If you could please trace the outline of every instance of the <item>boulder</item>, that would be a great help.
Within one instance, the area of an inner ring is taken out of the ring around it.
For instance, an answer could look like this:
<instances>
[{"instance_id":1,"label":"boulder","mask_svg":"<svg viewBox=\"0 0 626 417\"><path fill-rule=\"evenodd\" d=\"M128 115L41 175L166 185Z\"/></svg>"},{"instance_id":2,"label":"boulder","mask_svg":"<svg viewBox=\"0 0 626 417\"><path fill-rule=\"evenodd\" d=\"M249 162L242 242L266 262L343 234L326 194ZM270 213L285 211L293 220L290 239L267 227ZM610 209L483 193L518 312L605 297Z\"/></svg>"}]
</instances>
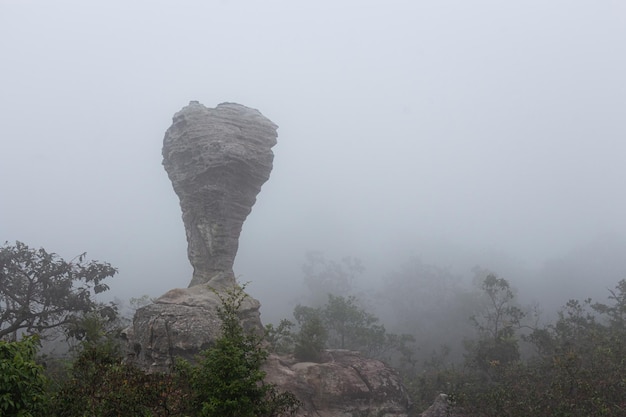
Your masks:
<instances>
[{"instance_id":1,"label":"boulder","mask_svg":"<svg viewBox=\"0 0 626 417\"><path fill-rule=\"evenodd\" d=\"M217 314L217 307L222 305L217 292L206 285L199 285L187 288L171 289L152 303L137 310L134 316L132 326L124 331L124 335L128 342L128 358L145 370L152 372L169 372L177 357L193 362L197 354L209 347L220 334L220 320ZM259 311L260 303L252 297L246 297L241 306L239 313L244 328L255 332L262 328Z\"/></svg>"},{"instance_id":2,"label":"boulder","mask_svg":"<svg viewBox=\"0 0 626 417\"><path fill-rule=\"evenodd\" d=\"M292 392L303 404L296 414L297 417L347 417L368 416L407 417L410 404L409 398L397 372L380 361L363 357L359 352L344 350L326 350L322 363L304 362L296 362L293 357L271 355L264 368L267 373L266 382L277 384L280 389Z\"/></svg>"}]
</instances>

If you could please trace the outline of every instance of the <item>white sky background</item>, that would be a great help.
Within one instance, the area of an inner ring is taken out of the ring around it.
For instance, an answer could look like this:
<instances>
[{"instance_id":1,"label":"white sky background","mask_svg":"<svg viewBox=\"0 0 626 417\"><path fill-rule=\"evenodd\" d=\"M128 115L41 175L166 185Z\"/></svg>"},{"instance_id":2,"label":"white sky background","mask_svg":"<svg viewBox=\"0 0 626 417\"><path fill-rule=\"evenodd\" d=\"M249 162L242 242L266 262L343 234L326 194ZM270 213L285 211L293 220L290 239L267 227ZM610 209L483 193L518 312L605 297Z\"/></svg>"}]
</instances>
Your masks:
<instances>
[{"instance_id":1,"label":"white sky background","mask_svg":"<svg viewBox=\"0 0 626 417\"><path fill-rule=\"evenodd\" d=\"M621 0L429 1L51 1L0 0L0 179L0 241L20 241L70 257L86 251L91 258L109 262L121 269L111 291L118 296L158 295L173 287L186 287L191 278L178 200L161 165L161 141L174 113L194 99L210 107L229 100L256 108L280 126L273 170L244 226L235 270L263 303L277 291L277 283L300 283L299 269L307 250L323 250L330 259L351 254L386 271L413 253L429 261L453 265L455 253L476 253L463 262L491 267L489 254L503 254L531 268L604 235L626 238L626 3Z\"/></svg>"}]
</instances>

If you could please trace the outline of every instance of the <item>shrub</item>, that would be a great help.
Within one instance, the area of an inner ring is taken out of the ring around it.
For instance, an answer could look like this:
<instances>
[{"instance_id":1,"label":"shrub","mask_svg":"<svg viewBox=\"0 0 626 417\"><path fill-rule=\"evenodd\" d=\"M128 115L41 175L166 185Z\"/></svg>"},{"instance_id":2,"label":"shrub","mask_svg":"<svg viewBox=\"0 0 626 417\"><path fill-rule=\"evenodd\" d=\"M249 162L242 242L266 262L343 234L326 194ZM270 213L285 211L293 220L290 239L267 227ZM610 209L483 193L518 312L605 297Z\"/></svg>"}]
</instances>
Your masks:
<instances>
[{"instance_id":1,"label":"shrub","mask_svg":"<svg viewBox=\"0 0 626 417\"><path fill-rule=\"evenodd\" d=\"M125 363L121 349L114 339L104 335L95 339L90 337L80 345L77 356L71 366L68 377L52 397L48 415L56 417L73 417L96 416L100 417L135 416L163 417L168 416L185 416L190 409L189 404L190 393L185 380L178 374L146 373L132 364Z\"/></svg>"},{"instance_id":2,"label":"shrub","mask_svg":"<svg viewBox=\"0 0 626 417\"><path fill-rule=\"evenodd\" d=\"M44 408L46 397L45 392L47 381L43 373L43 367L34 362L38 347L38 340L36 336L24 337L21 341L13 342L0 341L0 416L12 416L29 417L35 415Z\"/></svg>"},{"instance_id":3,"label":"shrub","mask_svg":"<svg viewBox=\"0 0 626 417\"><path fill-rule=\"evenodd\" d=\"M198 365L190 369L190 381L195 397L195 403L202 417L273 417L293 414L300 404L291 393L277 391L276 385L264 383L265 372L260 369L269 354L262 346L262 338L251 332L245 332L239 319L238 312L245 297L244 287L235 288L224 295L216 292L222 303L218 311L218 315L222 321L221 328L222 335L215 341L215 345L202 353Z\"/></svg>"}]
</instances>

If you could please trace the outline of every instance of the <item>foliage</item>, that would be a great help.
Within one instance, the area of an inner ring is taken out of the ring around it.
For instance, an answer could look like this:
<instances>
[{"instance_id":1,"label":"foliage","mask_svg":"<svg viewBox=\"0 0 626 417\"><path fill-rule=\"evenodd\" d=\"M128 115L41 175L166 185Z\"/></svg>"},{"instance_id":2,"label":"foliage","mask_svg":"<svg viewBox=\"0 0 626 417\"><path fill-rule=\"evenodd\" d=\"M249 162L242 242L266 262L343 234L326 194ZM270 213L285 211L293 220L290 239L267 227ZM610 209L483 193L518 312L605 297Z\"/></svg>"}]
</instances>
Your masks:
<instances>
[{"instance_id":1,"label":"foliage","mask_svg":"<svg viewBox=\"0 0 626 417\"><path fill-rule=\"evenodd\" d=\"M84 253L68 263L53 253L49 253L42 249L34 250L19 241L14 245L5 244L0 250L0 338L10 337L16 341L18 332L23 331L30 334L35 333L41 334L47 330L60 327L73 322L79 315L105 307L94 301L92 295L108 290L104 280L116 274L117 270L106 263L99 263L95 261L86 262Z\"/></svg>"},{"instance_id":2,"label":"foliage","mask_svg":"<svg viewBox=\"0 0 626 417\"><path fill-rule=\"evenodd\" d=\"M407 378L407 384L416 403L427 405L428 400L423 398L425 392L432 398L439 392L453 393L455 400L467 415L482 417L508 416L513 417L525 417L530 415L540 417L616 417L626 415L626 331L623 320L626 307L626 281L622 280L610 294L610 304L594 303L589 299L583 301L571 300L562 309L556 322L543 328L535 329L526 339L536 346L538 355L525 361L515 360L502 362L494 360L485 363L490 379L484 379L484 370L475 367L435 369ZM512 300L503 282L491 280L492 288L500 288L503 299ZM500 333L486 332L494 337Z\"/></svg>"},{"instance_id":3,"label":"foliage","mask_svg":"<svg viewBox=\"0 0 626 417\"><path fill-rule=\"evenodd\" d=\"M270 352L281 354L286 354L292 352L294 348L294 337L292 330L294 323L286 319L282 319L277 327L270 323L265 326L265 341L269 343L269 348Z\"/></svg>"},{"instance_id":4,"label":"foliage","mask_svg":"<svg viewBox=\"0 0 626 417\"><path fill-rule=\"evenodd\" d=\"M104 306L96 311L89 312L76 317L69 323L65 327L66 340L73 349L72 344L77 341L94 344L104 340L110 341L119 336L120 332L124 327L124 320L119 316L116 304L108 306Z\"/></svg>"},{"instance_id":5,"label":"foliage","mask_svg":"<svg viewBox=\"0 0 626 417\"><path fill-rule=\"evenodd\" d=\"M294 311L294 316L300 326L300 330L295 339L294 355L298 360L316 362L320 361L322 352L326 345L328 334L323 321L321 311L315 308L297 305Z\"/></svg>"},{"instance_id":6,"label":"foliage","mask_svg":"<svg viewBox=\"0 0 626 417\"><path fill-rule=\"evenodd\" d=\"M0 342L0 415L19 416L82 417L86 416L111 417L123 416L179 417L195 415L204 416L246 416L273 417L293 414L300 404L291 393L280 392L274 385L264 383L265 374L260 368L268 354L261 336L244 332L238 316L238 311L245 296L241 287L221 297L222 304L218 312L222 322L222 336L215 342L215 346L204 353L197 366L180 362L169 374L145 372L125 360L113 321L99 311L93 311L74 318L66 334L82 340L74 352L75 356L65 376L48 385L41 366L35 364L36 338L26 338L20 342Z\"/></svg>"},{"instance_id":7,"label":"foliage","mask_svg":"<svg viewBox=\"0 0 626 417\"><path fill-rule=\"evenodd\" d=\"M396 350L406 347L406 343L414 340L408 335L397 335L388 333L377 317L358 305L358 299L353 296L346 297L329 295L327 303L322 311L324 322L329 334L328 346L332 348L358 350L366 356L376 358L381 358L392 350Z\"/></svg>"},{"instance_id":8,"label":"foliage","mask_svg":"<svg viewBox=\"0 0 626 417\"><path fill-rule=\"evenodd\" d=\"M223 305L217 310L222 323L222 334L213 347L202 353L197 366L179 361L170 374L146 373L125 361L114 331L107 330L107 322L97 315L86 315L80 327L83 331L83 337L68 377L52 397L48 414L54 417L113 416L127 415L132 416L246 416L272 417L291 414L296 410L299 403L292 394L279 392L274 385L263 383L265 374L260 368L268 355L259 336L245 332L239 320L238 311L245 297L242 287L223 295L219 295Z\"/></svg>"},{"instance_id":9,"label":"foliage","mask_svg":"<svg viewBox=\"0 0 626 417\"><path fill-rule=\"evenodd\" d=\"M215 345L202 353L198 365L190 370L191 377L190 382L201 417L269 417L293 414L300 404L291 393L279 392L275 385L264 383L265 372L260 369L269 354L262 346L262 339L255 334L245 332L239 319L238 312L245 298L244 287L235 288L224 295L216 292L222 303L217 313L222 321L221 328L222 336L215 341Z\"/></svg>"},{"instance_id":10,"label":"foliage","mask_svg":"<svg viewBox=\"0 0 626 417\"><path fill-rule=\"evenodd\" d=\"M482 283L481 287L488 301L485 308L481 314L469 317L479 331L479 340L465 344L470 353L467 358L470 364L477 367L486 373L489 377L493 376L493 365L502 365L518 360L520 356L518 342L515 331L521 326L521 321L525 315L523 311L514 304L514 294L508 281L493 274L489 274Z\"/></svg>"},{"instance_id":11,"label":"foliage","mask_svg":"<svg viewBox=\"0 0 626 417\"><path fill-rule=\"evenodd\" d=\"M375 316L367 312L356 304L356 298L353 296L345 297L328 294L328 301L323 310L323 316L330 335L328 342L330 346L341 349L355 349L379 342L380 337L384 334L384 327L377 324L378 320Z\"/></svg>"},{"instance_id":12,"label":"foliage","mask_svg":"<svg viewBox=\"0 0 626 417\"><path fill-rule=\"evenodd\" d=\"M514 334L516 328L520 326L524 314L521 309L513 304L515 296L508 281L503 278L499 278L494 274L489 274L482 283L481 287L488 300L487 308L478 316L472 316L471 319L480 331L488 337L492 339L498 339L509 337Z\"/></svg>"},{"instance_id":13,"label":"foliage","mask_svg":"<svg viewBox=\"0 0 626 417\"><path fill-rule=\"evenodd\" d=\"M190 411L189 404L190 392L184 379L177 374L146 373L129 363L125 363L120 347L116 340L100 328L97 320L90 320L88 335L80 345L78 355L72 364L68 378L61 385L58 391L52 397L48 415L55 417L112 416L184 416Z\"/></svg>"},{"instance_id":14,"label":"foliage","mask_svg":"<svg viewBox=\"0 0 626 417\"><path fill-rule=\"evenodd\" d=\"M408 335L398 335L387 333L384 325L379 324L379 319L358 305L358 299L353 296L345 297L328 294L328 301L323 307L317 308L297 306L294 311L294 315L300 326L300 331L296 339L295 355L298 359L303 360L315 361L319 360L321 350L325 347L333 349L344 349L357 350L369 357L381 358L392 351L405 353L407 344L414 340Z\"/></svg>"},{"instance_id":15,"label":"foliage","mask_svg":"<svg viewBox=\"0 0 626 417\"><path fill-rule=\"evenodd\" d=\"M24 337L21 341L13 342L0 341L0 416L13 416L28 417L33 416L44 409L46 398L45 391L47 383L42 367L35 362L35 358L38 348L38 336Z\"/></svg>"}]
</instances>

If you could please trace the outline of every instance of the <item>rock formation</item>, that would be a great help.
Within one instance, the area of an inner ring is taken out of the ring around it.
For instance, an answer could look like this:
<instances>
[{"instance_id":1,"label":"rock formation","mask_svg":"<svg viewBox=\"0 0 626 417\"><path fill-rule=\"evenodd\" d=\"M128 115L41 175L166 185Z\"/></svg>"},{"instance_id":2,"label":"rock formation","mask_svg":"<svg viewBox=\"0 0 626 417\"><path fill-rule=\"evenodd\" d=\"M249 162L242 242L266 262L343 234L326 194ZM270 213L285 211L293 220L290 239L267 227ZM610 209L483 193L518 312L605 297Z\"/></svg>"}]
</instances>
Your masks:
<instances>
[{"instance_id":1,"label":"rock formation","mask_svg":"<svg viewBox=\"0 0 626 417\"><path fill-rule=\"evenodd\" d=\"M397 373L380 361L365 358L357 352L345 350L330 350L325 352L325 358L321 363L303 362L295 362L289 357L270 356L265 368L267 373L266 381L278 385L280 389L292 392L303 404L295 417L340 417L365 416L407 417L410 404L408 395Z\"/></svg>"},{"instance_id":2,"label":"rock formation","mask_svg":"<svg viewBox=\"0 0 626 417\"><path fill-rule=\"evenodd\" d=\"M232 268L243 223L250 212L263 183L269 178L273 160L272 146L276 144L277 126L256 110L235 103L223 103L212 109L194 101L173 116L173 123L165 135L163 149L163 164L179 198L188 244L188 256L193 268L193 276L188 289L172 289L149 305L138 310L133 319L133 325L125 330L129 351L138 365L151 371L168 371L176 356L192 360L196 354L208 347L219 334L220 322L216 312L221 300L214 292L235 287L236 281ZM259 311L260 302L248 296L240 312L244 327L253 330L262 330Z\"/></svg>"},{"instance_id":3,"label":"rock formation","mask_svg":"<svg viewBox=\"0 0 626 417\"><path fill-rule=\"evenodd\" d=\"M163 149L163 163L176 193L179 197L188 245L188 256L194 270L190 286L208 283L213 287L222 287L229 284L234 286L233 264L238 247L238 241L243 223L250 212L262 185L268 180L272 168L273 156L271 149L276 143L277 126L256 110L235 103L222 103L212 110L193 100L189 105L174 115L172 124L165 134Z\"/></svg>"},{"instance_id":4,"label":"rock formation","mask_svg":"<svg viewBox=\"0 0 626 417\"><path fill-rule=\"evenodd\" d=\"M195 356L210 345L219 336L221 323L217 313L217 308L221 303L218 296L207 286L200 285L190 288L170 290L152 303L137 310L133 319L133 325L124 331L125 336L128 341L128 352L134 362L142 368L150 372L169 372L177 357L191 361L195 361ZM239 311L243 326L251 332L262 328L259 311L260 303L252 297L246 297Z\"/></svg>"},{"instance_id":5,"label":"rock formation","mask_svg":"<svg viewBox=\"0 0 626 417\"><path fill-rule=\"evenodd\" d=\"M163 146L164 165L180 201L188 244L188 256L194 270L189 288L171 290L135 313L132 326L125 330L129 355L136 364L145 370L167 372L178 356L192 361L198 353L209 347L219 335L220 325L217 309L221 302L216 292L232 288L236 283L232 269L242 225L250 210L262 185L269 178L273 157L271 148L276 142L276 126L257 111L237 104L222 104L211 110L195 101L174 115L173 123L166 133ZM398 375L381 362L363 357L356 352L332 350L327 352L322 363L297 363L291 356L281 357L272 355L265 366L268 382L277 384L279 389L292 391L304 404L297 417L339 417L379 415L389 417L406 417L409 400ZM260 302L247 296L239 312L244 328L252 332L263 329L259 312Z\"/></svg>"}]
</instances>

